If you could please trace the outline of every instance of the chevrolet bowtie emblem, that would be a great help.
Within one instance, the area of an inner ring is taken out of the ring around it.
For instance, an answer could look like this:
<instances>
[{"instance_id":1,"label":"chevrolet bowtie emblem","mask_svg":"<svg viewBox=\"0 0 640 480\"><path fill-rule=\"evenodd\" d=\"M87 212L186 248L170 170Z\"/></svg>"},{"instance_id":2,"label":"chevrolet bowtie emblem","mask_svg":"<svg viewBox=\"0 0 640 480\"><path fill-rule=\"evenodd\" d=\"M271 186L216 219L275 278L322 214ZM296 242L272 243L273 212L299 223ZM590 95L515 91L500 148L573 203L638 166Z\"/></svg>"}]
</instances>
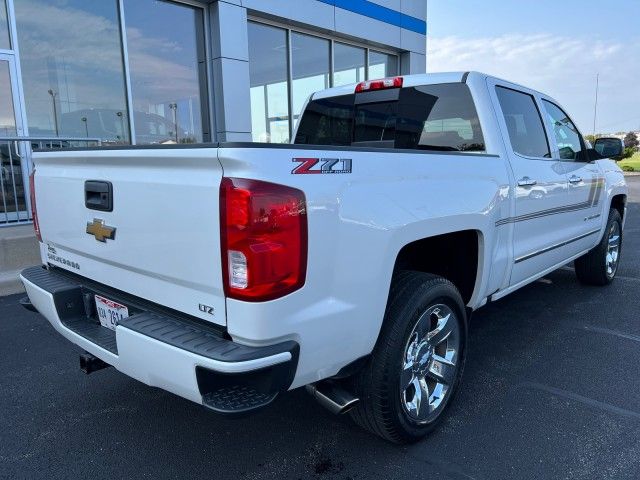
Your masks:
<instances>
[{"instance_id":1,"label":"chevrolet bowtie emblem","mask_svg":"<svg viewBox=\"0 0 640 480\"><path fill-rule=\"evenodd\" d=\"M105 243L107 239L111 240L115 239L116 228L105 225L104 220L94 218L93 222L88 222L86 228L86 233L94 236L96 240Z\"/></svg>"}]
</instances>

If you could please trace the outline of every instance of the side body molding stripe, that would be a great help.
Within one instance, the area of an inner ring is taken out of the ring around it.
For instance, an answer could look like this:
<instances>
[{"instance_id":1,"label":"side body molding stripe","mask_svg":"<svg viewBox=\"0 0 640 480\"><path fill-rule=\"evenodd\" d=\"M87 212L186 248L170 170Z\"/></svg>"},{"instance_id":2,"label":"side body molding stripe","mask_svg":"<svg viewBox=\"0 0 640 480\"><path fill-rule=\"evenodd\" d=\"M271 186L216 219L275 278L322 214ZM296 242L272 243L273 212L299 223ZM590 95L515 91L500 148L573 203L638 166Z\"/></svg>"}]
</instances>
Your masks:
<instances>
[{"instance_id":1,"label":"side body molding stripe","mask_svg":"<svg viewBox=\"0 0 640 480\"><path fill-rule=\"evenodd\" d=\"M600 200L601 194L604 189L604 177L599 176L589 183L591 184L588 200L577 204L568 205L526 214L514 217L509 217L501 219L495 222L495 226L499 226L511 223L515 223L551 215L570 212L594 207L598 205Z\"/></svg>"},{"instance_id":2,"label":"side body molding stripe","mask_svg":"<svg viewBox=\"0 0 640 480\"><path fill-rule=\"evenodd\" d=\"M596 229L569 240L556 244L550 246L545 248L525 255L521 257L515 258L515 263L519 263L545 253L569 244L600 232L600 229Z\"/></svg>"},{"instance_id":3,"label":"side body molding stripe","mask_svg":"<svg viewBox=\"0 0 640 480\"><path fill-rule=\"evenodd\" d=\"M591 208L592 206L592 202L588 201L576 204L544 210L514 217L509 217L496 221L494 225L499 226L511 223L515 223L551 215Z\"/></svg>"}]
</instances>

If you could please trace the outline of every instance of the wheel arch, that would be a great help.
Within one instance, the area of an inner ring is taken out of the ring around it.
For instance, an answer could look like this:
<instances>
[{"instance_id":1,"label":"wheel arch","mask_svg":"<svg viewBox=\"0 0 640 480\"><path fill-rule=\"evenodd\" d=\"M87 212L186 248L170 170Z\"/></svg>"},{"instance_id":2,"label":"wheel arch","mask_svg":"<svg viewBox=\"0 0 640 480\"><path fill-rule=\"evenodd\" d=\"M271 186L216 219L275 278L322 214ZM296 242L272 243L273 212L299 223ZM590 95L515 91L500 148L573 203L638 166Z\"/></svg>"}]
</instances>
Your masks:
<instances>
[{"instance_id":1,"label":"wheel arch","mask_svg":"<svg viewBox=\"0 0 640 480\"><path fill-rule=\"evenodd\" d=\"M466 306L473 297L482 277L481 263L484 257L483 252L484 239L481 231L474 229L465 229L431 236L415 240L404 245L397 253L393 270L393 276L404 270L411 270L438 275L452 282L459 291Z\"/></svg>"},{"instance_id":2,"label":"wheel arch","mask_svg":"<svg viewBox=\"0 0 640 480\"><path fill-rule=\"evenodd\" d=\"M627 195L622 193L612 196L610 204L610 209L616 209L619 213L622 220L624 221L626 207L627 199Z\"/></svg>"}]
</instances>

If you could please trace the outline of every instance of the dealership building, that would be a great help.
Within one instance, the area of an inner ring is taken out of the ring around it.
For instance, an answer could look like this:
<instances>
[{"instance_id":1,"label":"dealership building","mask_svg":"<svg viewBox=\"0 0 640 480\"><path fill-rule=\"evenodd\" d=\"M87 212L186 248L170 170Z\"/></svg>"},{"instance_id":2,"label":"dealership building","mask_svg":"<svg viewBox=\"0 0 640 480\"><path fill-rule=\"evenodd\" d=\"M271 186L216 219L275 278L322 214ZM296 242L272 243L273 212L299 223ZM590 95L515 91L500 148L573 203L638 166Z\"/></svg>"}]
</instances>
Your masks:
<instances>
[{"instance_id":1,"label":"dealership building","mask_svg":"<svg viewBox=\"0 0 640 480\"><path fill-rule=\"evenodd\" d=\"M426 0L229 0L221 1L105 0L0 0L0 235L10 225L30 222L28 181L32 148L57 148L61 146L151 144L231 141L288 142L306 99L313 91L379 77L426 72Z\"/></svg>"},{"instance_id":2,"label":"dealership building","mask_svg":"<svg viewBox=\"0 0 640 480\"><path fill-rule=\"evenodd\" d=\"M104 143L138 144L167 142L252 141L288 142L294 123L308 95L313 91L372 78L425 71L426 0L230 0L214 2L146 0L0 0L0 136L75 137L99 138Z\"/></svg>"}]
</instances>

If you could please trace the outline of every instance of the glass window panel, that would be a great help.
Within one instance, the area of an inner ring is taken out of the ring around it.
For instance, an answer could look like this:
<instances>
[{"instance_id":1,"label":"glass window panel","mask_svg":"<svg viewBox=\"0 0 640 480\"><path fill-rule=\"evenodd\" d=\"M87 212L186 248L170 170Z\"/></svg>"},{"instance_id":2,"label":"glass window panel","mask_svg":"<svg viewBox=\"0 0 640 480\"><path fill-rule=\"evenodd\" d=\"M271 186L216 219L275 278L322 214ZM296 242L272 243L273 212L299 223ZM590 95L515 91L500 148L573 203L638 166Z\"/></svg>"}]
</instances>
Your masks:
<instances>
[{"instance_id":1,"label":"glass window panel","mask_svg":"<svg viewBox=\"0 0 640 480\"><path fill-rule=\"evenodd\" d=\"M98 137L108 144L120 144L129 143L129 137L122 53L116 0L105 0L98 2L88 2L84 0L20 0L15 3L15 8L27 118L30 134L34 136Z\"/></svg>"},{"instance_id":2,"label":"glass window panel","mask_svg":"<svg viewBox=\"0 0 640 480\"><path fill-rule=\"evenodd\" d=\"M25 219L29 217L26 211L24 184L22 173L21 157L17 149L18 145L12 142L0 142L0 224L8 220L16 220L16 215ZM0 60L0 136L17 136L16 122L12 91L11 76L13 72L13 64L6 60Z\"/></svg>"},{"instance_id":3,"label":"glass window panel","mask_svg":"<svg viewBox=\"0 0 640 480\"><path fill-rule=\"evenodd\" d=\"M267 106L265 102L266 94L265 87L260 86L255 88L251 87L250 90L251 115L252 131L252 137L254 141L267 142L266 133ZM264 136L263 139L260 135Z\"/></svg>"},{"instance_id":4,"label":"glass window panel","mask_svg":"<svg viewBox=\"0 0 640 480\"><path fill-rule=\"evenodd\" d=\"M334 68L333 85L337 86L365 81L365 61L366 51L364 48L360 48L336 42L334 45Z\"/></svg>"},{"instance_id":5,"label":"glass window panel","mask_svg":"<svg viewBox=\"0 0 640 480\"><path fill-rule=\"evenodd\" d=\"M395 143L396 131L396 126L398 119L398 105L396 101L388 102L366 103L355 106L353 144L358 145L385 148L393 148Z\"/></svg>"},{"instance_id":6,"label":"glass window panel","mask_svg":"<svg viewBox=\"0 0 640 480\"><path fill-rule=\"evenodd\" d=\"M9 62L4 60L0 60L0 136L14 136L17 134L16 129L16 124L14 108L13 104L12 87Z\"/></svg>"},{"instance_id":7,"label":"glass window panel","mask_svg":"<svg viewBox=\"0 0 640 480\"><path fill-rule=\"evenodd\" d=\"M456 83L403 88L398 93L398 100L390 100L384 91L353 94L315 100L309 103L302 117L295 140L296 144L330 145L345 146L349 145L388 148L446 151L485 151L484 141L473 99L466 84ZM359 97L366 96L368 101L355 101Z\"/></svg>"},{"instance_id":8,"label":"glass window panel","mask_svg":"<svg viewBox=\"0 0 640 480\"><path fill-rule=\"evenodd\" d=\"M481 152L485 150L484 141L480 123L471 93L467 85L462 83L445 84L424 86L402 89L400 97L401 113L397 126L396 148L416 148L426 150Z\"/></svg>"},{"instance_id":9,"label":"glass window panel","mask_svg":"<svg viewBox=\"0 0 640 480\"><path fill-rule=\"evenodd\" d=\"M329 87L330 60L330 44L329 40L298 33L292 33L291 43L292 53L292 76L293 80L292 91L293 103L292 107L294 120L298 118L306 100L312 93Z\"/></svg>"},{"instance_id":10,"label":"glass window panel","mask_svg":"<svg viewBox=\"0 0 640 480\"><path fill-rule=\"evenodd\" d=\"M531 157L550 157L550 153L546 135L541 116L534 99L531 95L504 87L497 86L496 91L506 124L512 148L516 153Z\"/></svg>"},{"instance_id":11,"label":"glass window panel","mask_svg":"<svg viewBox=\"0 0 640 480\"><path fill-rule=\"evenodd\" d=\"M6 1L7 0L0 0L0 49L11 49L9 28Z\"/></svg>"},{"instance_id":12,"label":"glass window panel","mask_svg":"<svg viewBox=\"0 0 640 480\"><path fill-rule=\"evenodd\" d=\"M205 43L201 37L203 30L203 18L201 9L159 0L125 0L124 5L134 118L136 142L140 144L161 143L191 143L203 141L202 107L199 62L199 47Z\"/></svg>"},{"instance_id":13,"label":"glass window panel","mask_svg":"<svg viewBox=\"0 0 640 480\"><path fill-rule=\"evenodd\" d=\"M296 133L295 144L350 146L352 142L352 137L355 93L341 96L313 100L308 104L302 117Z\"/></svg>"},{"instance_id":14,"label":"glass window panel","mask_svg":"<svg viewBox=\"0 0 640 480\"><path fill-rule=\"evenodd\" d=\"M252 135L254 141L263 142L286 143L289 139L289 116L287 80L287 35L285 30L256 23L248 22L250 80L251 92Z\"/></svg>"},{"instance_id":15,"label":"glass window panel","mask_svg":"<svg viewBox=\"0 0 640 480\"><path fill-rule=\"evenodd\" d=\"M383 78L398 75L398 58L397 56L374 51L369 51L369 79Z\"/></svg>"},{"instance_id":16,"label":"glass window panel","mask_svg":"<svg viewBox=\"0 0 640 480\"><path fill-rule=\"evenodd\" d=\"M561 110L558 106L544 99L542 103L547 114L549 123L552 125L557 149L558 149L560 158L580 161L586 158L586 149L577 128L565 112Z\"/></svg>"}]
</instances>

